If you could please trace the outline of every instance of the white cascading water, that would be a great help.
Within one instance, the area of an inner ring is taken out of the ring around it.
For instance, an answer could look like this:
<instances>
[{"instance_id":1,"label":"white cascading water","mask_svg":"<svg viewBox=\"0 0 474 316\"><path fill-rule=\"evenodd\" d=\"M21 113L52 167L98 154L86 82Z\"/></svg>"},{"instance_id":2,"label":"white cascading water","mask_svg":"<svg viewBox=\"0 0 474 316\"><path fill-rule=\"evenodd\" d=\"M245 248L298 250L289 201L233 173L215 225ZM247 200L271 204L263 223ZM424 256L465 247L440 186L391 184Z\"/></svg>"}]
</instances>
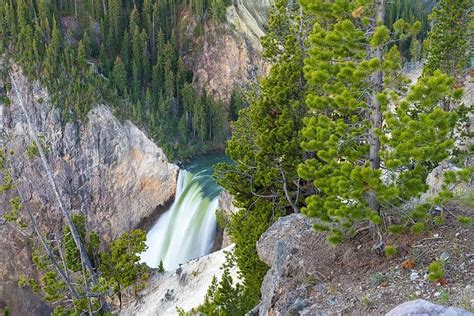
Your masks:
<instances>
[{"instance_id":1,"label":"white cascading water","mask_svg":"<svg viewBox=\"0 0 474 316\"><path fill-rule=\"evenodd\" d=\"M157 267L162 259L165 270L171 270L177 268L180 264L190 260L210 253L215 235L216 229L215 212L218 206L218 197L221 189L213 180L210 174L211 167L203 168L199 166L195 166L189 170L181 170L178 177L176 197L174 202L170 209L163 214L147 234L147 250L141 254L141 261L153 268Z\"/></svg>"}]
</instances>

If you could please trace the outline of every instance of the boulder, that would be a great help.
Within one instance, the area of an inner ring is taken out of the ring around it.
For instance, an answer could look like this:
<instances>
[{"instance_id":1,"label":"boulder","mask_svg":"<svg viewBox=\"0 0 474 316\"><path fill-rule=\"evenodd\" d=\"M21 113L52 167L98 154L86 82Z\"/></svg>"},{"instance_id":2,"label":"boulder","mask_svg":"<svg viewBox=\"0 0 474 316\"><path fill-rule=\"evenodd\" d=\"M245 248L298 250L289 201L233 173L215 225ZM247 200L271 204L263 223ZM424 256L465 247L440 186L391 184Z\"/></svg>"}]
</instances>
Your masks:
<instances>
[{"instance_id":1,"label":"boulder","mask_svg":"<svg viewBox=\"0 0 474 316\"><path fill-rule=\"evenodd\" d=\"M293 214L281 218L265 232L257 243L257 251L259 256L270 268L264 279L261 290L262 298L259 310L259 315L287 315L291 312L301 312L312 303L309 293L310 289L308 284L310 280L315 281L325 282L333 269L336 253L332 247L327 244L325 235L314 231L311 220L300 214Z\"/></svg>"},{"instance_id":2,"label":"boulder","mask_svg":"<svg viewBox=\"0 0 474 316\"><path fill-rule=\"evenodd\" d=\"M392 310L388 312L385 316L417 316L421 315L432 316L473 316L474 314L470 312L461 309L450 307L445 307L441 305L434 304L422 299L418 299L406 302L396 307Z\"/></svg>"}]
</instances>

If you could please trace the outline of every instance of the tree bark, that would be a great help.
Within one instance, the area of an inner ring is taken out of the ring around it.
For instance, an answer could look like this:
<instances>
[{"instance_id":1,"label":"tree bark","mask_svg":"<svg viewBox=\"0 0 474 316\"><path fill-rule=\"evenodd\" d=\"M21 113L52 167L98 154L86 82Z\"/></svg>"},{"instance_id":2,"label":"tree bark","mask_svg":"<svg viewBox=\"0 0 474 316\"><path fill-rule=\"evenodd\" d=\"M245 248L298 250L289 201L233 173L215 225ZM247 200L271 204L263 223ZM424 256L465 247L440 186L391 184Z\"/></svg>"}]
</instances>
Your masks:
<instances>
[{"instance_id":1,"label":"tree bark","mask_svg":"<svg viewBox=\"0 0 474 316\"><path fill-rule=\"evenodd\" d=\"M380 169L380 139L377 134L377 130L381 129L382 125L382 120L381 105L377 98L377 94L383 91L383 73L381 69L379 69L372 75L371 82L373 89L371 92L369 103L370 113L370 120L371 126L369 134L370 153L369 156L371 168L375 170ZM379 24L383 24L385 14L386 0L375 0L375 21L374 30ZM369 193L368 200L369 207L374 211L378 213L380 207L377 195L372 189ZM383 47L378 46L373 48L372 55L378 59L383 63Z\"/></svg>"}]
</instances>

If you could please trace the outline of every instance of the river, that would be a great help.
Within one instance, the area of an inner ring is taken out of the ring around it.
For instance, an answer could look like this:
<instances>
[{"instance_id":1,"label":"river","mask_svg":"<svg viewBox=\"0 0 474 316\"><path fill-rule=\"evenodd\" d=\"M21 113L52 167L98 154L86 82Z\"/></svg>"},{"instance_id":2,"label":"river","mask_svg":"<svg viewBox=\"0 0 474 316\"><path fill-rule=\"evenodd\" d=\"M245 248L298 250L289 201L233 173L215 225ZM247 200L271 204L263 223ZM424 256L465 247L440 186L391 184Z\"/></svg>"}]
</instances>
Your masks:
<instances>
[{"instance_id":1,"label":"river","mask_svg":"<svg viewBox=\"0 0 474 316\"><path fill-rule=\"evenodd\" d=\"M229 159L222 155L207 155L196 159L182 169L179 174L175 199L170 209L163 213L147 234L147 250L141 254L141 261L153 268L157 267L162 259L165 270L171 270L177 268L180 264L195 258L209 254L211 250L216 231L216 223L215 212L218 206L218 198L222 188L216 184L211 175L213 164Z\"/></svg>"}]
</instances>

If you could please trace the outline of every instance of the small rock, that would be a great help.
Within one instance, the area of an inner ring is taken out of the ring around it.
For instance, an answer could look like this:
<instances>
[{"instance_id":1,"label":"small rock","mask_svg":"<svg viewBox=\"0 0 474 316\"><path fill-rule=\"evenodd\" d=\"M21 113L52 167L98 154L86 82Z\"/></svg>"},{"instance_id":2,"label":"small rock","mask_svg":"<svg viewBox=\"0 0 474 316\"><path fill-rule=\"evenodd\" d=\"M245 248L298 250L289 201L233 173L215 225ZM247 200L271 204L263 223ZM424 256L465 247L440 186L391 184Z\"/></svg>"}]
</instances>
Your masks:
<instances>
[{"instance_id":1,"label":"small rock","mask_svg":"<svg viewBox=\"0 0 474 316\"><path fill-rule=\"evenodd\" d=\"M447 261L450 257L449 253L445 251L446 252L443 252L440 256L440 260L445 261Z\"/></svg>"},{"instance_id":2,"label":"small rock","mask_svg":"<svg viewBox=\"0 0 474 316\"><path fill-rule=\"evenodd\" d=\"M306 307L308 306L308 303L300 298L297 298L295 302L293 304L289 309L290 312L297 312L301 311Z\"/></svg>"},{"instance_id":3,"label":"small rock","mask_svg":"<svg viewBox=\"0 0 474 316\"><path fill-rule=\"evenodd\" d=\"M438 238L439 236L439 234L437 233L433 235L434 238Z\"/></svg>"},{"instance_id":4,"label":"small rock","mask_svg":"<svg viewBox=\"0 0 474 316\"><path fill-rule=\"evenodd\" d=\"M414 271L410 274L410 280L414 281L415 280L419 278L419 276L418 272Z\"/></svg>"},{"instance_id":5,"label":"small rock","mask_svg":"<svg viewBox=\"0 0 474 316\"><path fill-rule=\"evenodd\" d=\"M165 298L167 301L171 301L175 298L174 291L173 289L167 289L167 292L165 294Z\"/></svg>"},{"instance_id":6,"label":"small rock","mask_svg":"<svg viewBox=\"0 0 474 316\"><path fill-rule=\"evenodd\" d=\"M415 291L415 295L418 296L422 295L421 294L421 291L417 290L419 291Z\"/></svg>"},{"instance_id":7,"label":"small rock","mask_svg":"<svg viewBox=\"0 0 474 316\"><path fill-rule=\"evenodd\" d=\"M435 292L434 295L436 297L438 297L442 294L439 292Z\"/></svg>"},{"instance_id":8,"label":"small rock","mask_svg":"<svg viewBox=\"0 0 474 316\"><path fill-rule=\"evenodd\" d=\"M337 301L335 297L332 297L326 300L326 302L327 304L332 306L336 305Z\"/></svg>"},{"instance_id":9,"label":"small rock","mask_svg":"<svg viewBox=\"0 0 474 316\"><path fill-rule=\"evenodd\" d=\"M315 286L315 290L320 293L322 293L326 292L326 286L322 283L319 284Z\"/></svg>"},{"instance_id":10,"label":"small rock","mask_svg":"<svg viewBox=\"0 0 474 316\"><path fill-rule=\"evenodd\" d=\"M360 248L361 250L362 245L361 244L357 246L358 251Z\"/></svg>"},{"instance_id":11,"label":"small rock","mask_svg":"<svg viewBox=\"0 0 474 316\"><path fill-rule=\"evenodd\" d=\"M446 307L439 305L434 304L422 299L418 299L401 304L386 314L385 316L415 315L439 315L462 316L467 316L473 314L464 310L450 307Z\"/></svg>"}]
</instances>

